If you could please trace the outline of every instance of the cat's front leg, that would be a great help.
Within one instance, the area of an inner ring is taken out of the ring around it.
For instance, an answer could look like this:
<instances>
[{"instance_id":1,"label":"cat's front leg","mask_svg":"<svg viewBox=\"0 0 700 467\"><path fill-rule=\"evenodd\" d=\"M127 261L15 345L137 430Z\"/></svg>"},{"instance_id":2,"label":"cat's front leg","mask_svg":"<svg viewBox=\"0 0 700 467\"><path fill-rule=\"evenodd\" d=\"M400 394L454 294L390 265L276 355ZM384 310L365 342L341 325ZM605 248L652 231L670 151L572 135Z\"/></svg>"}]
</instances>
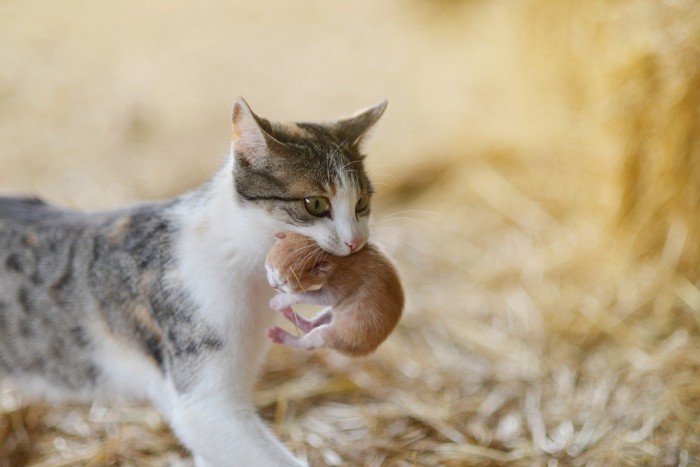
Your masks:
<instances>
[{"instance_id":1,"label":"cat's front leg","mask_svg":"<svg viewBox=\"0 0 700 467\"><path fill-rule=\"evenodd\" d=\"M249 397L237 397L236 392L225 385L202 384L183 393L177 394L170 410L170 419L174 430L188 448L192 451L197 467L246 467L250 466L271 467L302 467L308 465L293 456L274 436L259 417Z\"/></svg>"}]
</instances>

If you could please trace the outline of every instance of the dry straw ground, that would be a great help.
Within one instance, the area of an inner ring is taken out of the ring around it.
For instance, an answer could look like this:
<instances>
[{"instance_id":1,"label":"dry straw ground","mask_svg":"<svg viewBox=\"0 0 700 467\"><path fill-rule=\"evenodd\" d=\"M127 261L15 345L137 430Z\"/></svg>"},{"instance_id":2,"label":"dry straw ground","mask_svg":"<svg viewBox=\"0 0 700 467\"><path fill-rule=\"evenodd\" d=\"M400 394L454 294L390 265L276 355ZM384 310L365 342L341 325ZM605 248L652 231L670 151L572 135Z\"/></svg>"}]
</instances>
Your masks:
<instances>
[{"instance_id":1,"label":"dry straw ground","mask_svg":"<svg viewBox=\"0 0 700 467\"><path fill-rule=\"evenodd\" d=\"M409 297L406 315L395 334L371 357L354 361L326 352L309 353L272 350L257 388L259 410L289 447L315 465L694 465L700 461L700 4L694 0L487 1L287 2L115 2L9 0L0 4L0 182L4 192L32 192L67 205L91 209L174 194L206 179L226 149L229 104L240 93L264 116L294 119L329 118L388 96L390 107L370 146L370 168L380 187L373 233L399 262ZM16 389L5 388L0 399L0 466L190 465L188 457L153 409L126 402L101 402L88 406L24 406Z\"/></svg>"}]
</instances>

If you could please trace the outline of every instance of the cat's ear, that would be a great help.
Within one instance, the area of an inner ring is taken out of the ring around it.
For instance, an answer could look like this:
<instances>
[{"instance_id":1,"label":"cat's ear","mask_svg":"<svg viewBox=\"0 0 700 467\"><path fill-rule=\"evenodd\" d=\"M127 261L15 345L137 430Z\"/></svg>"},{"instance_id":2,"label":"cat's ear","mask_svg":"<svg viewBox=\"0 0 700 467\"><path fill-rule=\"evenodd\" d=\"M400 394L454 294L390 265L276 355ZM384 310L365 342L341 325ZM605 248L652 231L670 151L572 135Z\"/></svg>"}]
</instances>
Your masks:
<instances>
[{"instance_id":1,"label":"cat's ear","mask_svg":"<svg viewBox=\"0 0 700 467\"><path fill-rule=\"evenodd\" d=\"M234 102L232 116L232 140L234 155L248 164L261 161L281 143L276 140L266 132L262 125L262 120L252 112L246 101L242 97L238 97Z\"/></svg>"},{"instance_id":2,"label":"cat's ear","mask_svg":"<svg viewBox=\"0 0 700 467\"><path fill-rule=\"evenodd\" d=\"M350 117L336 121L333 125L334 130L340 139L354 146L358 146L383 114L388 104L387 100L384 100L373 106L361 110Z\"/></svg>"}]
</instances>

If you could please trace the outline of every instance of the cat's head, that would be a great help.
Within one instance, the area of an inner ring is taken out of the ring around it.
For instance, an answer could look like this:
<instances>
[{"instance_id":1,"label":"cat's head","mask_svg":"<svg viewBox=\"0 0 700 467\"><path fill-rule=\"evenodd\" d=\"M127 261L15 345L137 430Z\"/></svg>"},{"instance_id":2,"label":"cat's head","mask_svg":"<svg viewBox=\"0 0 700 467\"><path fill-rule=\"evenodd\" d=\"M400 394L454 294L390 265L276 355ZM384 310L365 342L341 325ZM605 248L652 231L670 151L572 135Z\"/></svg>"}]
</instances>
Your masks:
<instances>
[{"instance_id":1,"label":"cat's head","mask_svg":"<svg viewBox=\"0 0 700 467\"><path fill-rule=\"evenodd\" d=\"M253 208L262 210L279 225L278 230L297 232L312 238L326 251L342 257L358 250L367 242L369 235L368 220L373 189L365 170L360 146L369 129L376 123L386 108L386 101L357 113L351 117L328 123L278 123L270 122L254 114L242 97L234 102L233 117L233 175L236 193L240 202Z\"/></svg>"}]
</instances>

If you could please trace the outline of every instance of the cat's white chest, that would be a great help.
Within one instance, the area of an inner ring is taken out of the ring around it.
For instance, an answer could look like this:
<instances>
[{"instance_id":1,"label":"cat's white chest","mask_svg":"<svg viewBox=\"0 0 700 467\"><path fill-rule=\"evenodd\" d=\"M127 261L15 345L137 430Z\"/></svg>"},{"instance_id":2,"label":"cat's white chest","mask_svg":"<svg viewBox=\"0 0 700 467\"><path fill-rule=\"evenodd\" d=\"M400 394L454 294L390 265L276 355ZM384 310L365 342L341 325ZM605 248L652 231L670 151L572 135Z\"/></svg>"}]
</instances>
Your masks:
<instances>
[{"instance_id":1,"label":"cat's white chest","mask_svg":"<svg viewBox=\"0 0 700 467\"><path fill-rule=\"evenodd\" d=\"M267 282L263 263L269 249L274 241L273 232L264 220L257 216L231 205L228 193L219 193L223 201L217 202L216 196L204 209L182 213L183 227L177 245L176 267L173 273L175 280L184 287L195 305L194 317L216 331L224 344L228 367L230 372L248 375L255 372L267 347L266 329L271 326L276 315L267 304L273 293Z\"/></svg>"}]
</instances>

